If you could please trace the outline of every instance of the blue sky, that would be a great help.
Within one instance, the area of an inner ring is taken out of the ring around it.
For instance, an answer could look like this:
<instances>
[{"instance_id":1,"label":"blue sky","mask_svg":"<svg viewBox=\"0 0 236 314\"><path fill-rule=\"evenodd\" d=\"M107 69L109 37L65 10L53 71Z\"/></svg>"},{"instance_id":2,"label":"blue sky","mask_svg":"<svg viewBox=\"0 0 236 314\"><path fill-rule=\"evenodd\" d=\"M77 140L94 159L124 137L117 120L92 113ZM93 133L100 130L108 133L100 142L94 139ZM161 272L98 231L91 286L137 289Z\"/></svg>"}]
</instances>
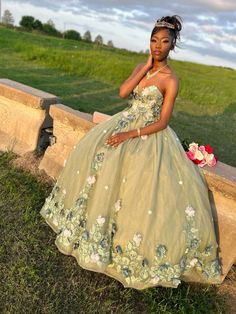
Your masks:
<instances>
[{"instance_id":1,"label":"blue sky","mask_svg":"<svg viewBox=\"0 0 236 314\"><path fill-rule=\"evenodd\" d=\"M76 29L83 35L85 31L90 30L93 40L99 33L103 38L105 43L111 39L116 47L124 48L135 51L145 50L149 48L150 33L157 19L163 16L176 14L181 16L183 20L183 28L181 32L181 42L177 45L181 46L170 52L171 59L183 60L212 65L223 66L227 66L236 69L236 0L194 0L190 1L180 0L167 1L149 0L145 1L133 0L126 1L122 0L100 0L96 1L86 0L62 0L58 1L42 0L16 0L2 0L2 13L5 9L9 9L13 14L16 24L18 24L22 15L31 15L45 23L49 18L53 20L57 28L62 31L66 29Z\"/></svg>"}]
</instances>

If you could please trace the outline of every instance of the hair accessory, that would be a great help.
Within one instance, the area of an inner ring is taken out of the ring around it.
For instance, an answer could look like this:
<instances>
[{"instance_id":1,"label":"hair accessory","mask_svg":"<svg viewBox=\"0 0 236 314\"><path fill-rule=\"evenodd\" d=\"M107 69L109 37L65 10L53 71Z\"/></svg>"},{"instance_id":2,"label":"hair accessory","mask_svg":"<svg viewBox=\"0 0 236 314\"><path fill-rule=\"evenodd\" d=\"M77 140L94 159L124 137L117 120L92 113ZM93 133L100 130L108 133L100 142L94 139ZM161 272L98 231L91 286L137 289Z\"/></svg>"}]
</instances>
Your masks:
<instances>
[{"instance_id":1,"label":"hair accessory","mask_svg":"<svg viewBox=\"0 0 236 314\"><path fill-rule=\"evenodd\" d=\"M154 26L155 27L165 27L175 29L175 26L174 25L169 23L165 21L158 21L160 22L156 22Z\"/></svg>"}]
</instances>

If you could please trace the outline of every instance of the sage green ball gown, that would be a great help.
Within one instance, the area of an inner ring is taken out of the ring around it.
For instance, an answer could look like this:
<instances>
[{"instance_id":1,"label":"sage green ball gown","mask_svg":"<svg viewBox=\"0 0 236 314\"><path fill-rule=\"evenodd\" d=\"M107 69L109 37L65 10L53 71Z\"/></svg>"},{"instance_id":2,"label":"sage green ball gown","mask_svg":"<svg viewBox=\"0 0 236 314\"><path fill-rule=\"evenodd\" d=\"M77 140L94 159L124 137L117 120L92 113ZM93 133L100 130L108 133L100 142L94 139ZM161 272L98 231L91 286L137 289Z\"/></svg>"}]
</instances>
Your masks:
<instances>
[{"instance_id":1,"label":"sage green ball gown","mask_svg":"<svg viewBox=\"0 0 236 314\"><path fill-rule=\"evenodd\" d=\"M116 279L126 287L131 287L140 290L155 286L176 287L182 282L220 283L221 268L206 179L198 166L188 159L179 138L170 126L155 133L130 139L115 147L105 145L105 140L113 134L145 126L159 119L163 100L162 92L154 85L149 85L140 91L137 85L130 95L125 109L93 127L74 147L50 194L47 198L40 212L48 224L55 232L55 244L61 253L74 256L81 268L105 274Z\"/></svg>"}]
</instances>

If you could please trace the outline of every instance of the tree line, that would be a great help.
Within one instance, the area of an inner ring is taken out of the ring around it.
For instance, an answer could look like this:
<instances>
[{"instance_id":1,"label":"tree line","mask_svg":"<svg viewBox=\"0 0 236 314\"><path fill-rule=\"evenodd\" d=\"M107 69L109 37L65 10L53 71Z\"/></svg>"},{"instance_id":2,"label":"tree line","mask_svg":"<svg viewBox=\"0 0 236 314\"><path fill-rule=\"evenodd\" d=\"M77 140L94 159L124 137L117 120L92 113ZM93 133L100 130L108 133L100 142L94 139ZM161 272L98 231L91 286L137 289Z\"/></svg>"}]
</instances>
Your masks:
<instances>
[{"instance_id":1,"label":"tree line","mask_svg":"<svg viewBox=\"0 0 236 314\"><path fill-rule=\"evenodd\" d=\"M62 38L81 41L82 40L88 42L95 43L99 45L104 45L103 37L99 33L93 41L90 31L88 30L82 35L78 31L71 29L62 32L56 29L54 22L50 18L46 23L42 23L39 19L36 19L32 16L22 16L22 17L19 23L22 29L30 32L35 31L49 35ZM5 10L2 17L2 24L8 27L14 27L14 18L12 14L9 10ZM107 46L114 47L113 41L108 39Z\"/></svg>"}]
</instances>

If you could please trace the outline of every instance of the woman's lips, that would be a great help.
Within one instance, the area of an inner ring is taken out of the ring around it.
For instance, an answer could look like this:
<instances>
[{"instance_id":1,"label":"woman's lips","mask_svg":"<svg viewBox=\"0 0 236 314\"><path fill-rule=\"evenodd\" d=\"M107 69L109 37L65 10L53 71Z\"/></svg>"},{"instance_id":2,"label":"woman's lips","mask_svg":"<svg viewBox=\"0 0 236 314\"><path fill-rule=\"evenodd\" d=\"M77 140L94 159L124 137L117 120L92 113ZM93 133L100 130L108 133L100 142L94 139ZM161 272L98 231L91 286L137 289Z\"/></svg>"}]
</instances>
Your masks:
<instances>
[{"instance_id":1,"label":"woman's lips","mask_svg":"<svg viewBox=\"0 0 236 314\"><path fill-rule=\"evenodd\" d=\"M153 52L157 55L160 55L162 53L159 51L155 51Z\"/></svg>"}]
</instances>

